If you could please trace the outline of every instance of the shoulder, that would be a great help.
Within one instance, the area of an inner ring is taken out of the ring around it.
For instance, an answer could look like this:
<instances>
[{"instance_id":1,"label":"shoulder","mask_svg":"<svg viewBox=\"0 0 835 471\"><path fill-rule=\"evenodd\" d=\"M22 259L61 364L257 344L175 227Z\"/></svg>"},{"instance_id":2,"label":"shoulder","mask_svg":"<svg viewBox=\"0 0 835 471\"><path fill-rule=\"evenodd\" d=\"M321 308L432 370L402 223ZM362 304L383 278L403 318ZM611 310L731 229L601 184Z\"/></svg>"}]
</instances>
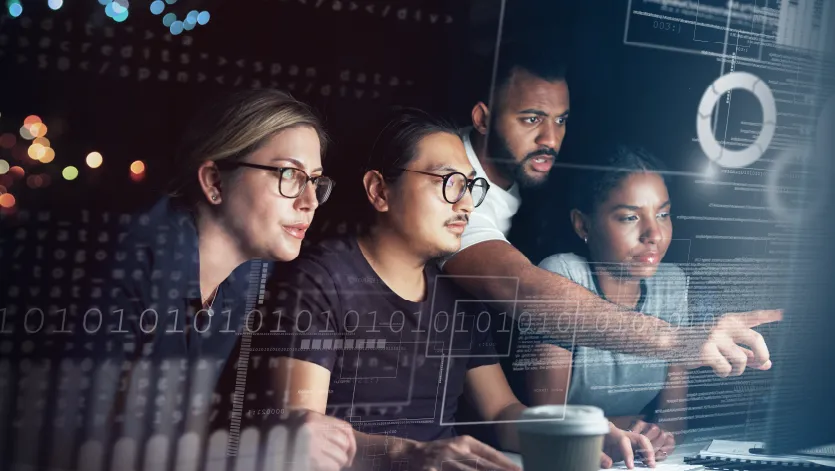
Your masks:
<instances>
[{"instance_id":1,"label":"shoulder","mask_svg":"<svg viewBox=\"0 0 835 471\"><path fill-rule=\"evenodd\" d=\"M284 281L312 281L317 284L334 285L339 285L347 278L361 273L365 260L354 239L350 238L336 238L323 241L303 249L299 257L290 262L277 264L274 273L276 277Z\"/></svg>"},{"instance_id":2,"label":"shoulder","mask_svg":"<svg viewBox=\"0 0 835 471\"><path fill-rule=\"evenodd\" d=\"M563 276L591 290L594 284L588 262L584 257L571 253L562 253L550 256L544 259L540 262L539 267Z\"/></svg>"},{"instance_id":3,"label":"shoulder","mask_svg":"<svg viewBox=\"0 0 835 471\"><path fill-rule=\"evenodd\" d=\"M584 257L571 253L562 253L549 256L544 259L539 263L539 267L568 277L571 273L579 273L588 271L588 261Z\"/></svg>"}]
</instances>

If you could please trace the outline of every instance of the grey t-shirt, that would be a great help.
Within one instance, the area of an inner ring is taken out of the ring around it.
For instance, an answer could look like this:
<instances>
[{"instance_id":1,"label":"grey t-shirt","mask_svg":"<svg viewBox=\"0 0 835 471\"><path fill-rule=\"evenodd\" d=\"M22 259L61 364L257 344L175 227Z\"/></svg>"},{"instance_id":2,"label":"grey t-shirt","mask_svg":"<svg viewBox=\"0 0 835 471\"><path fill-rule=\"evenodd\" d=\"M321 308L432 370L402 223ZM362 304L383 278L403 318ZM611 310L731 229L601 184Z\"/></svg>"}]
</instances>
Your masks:
<instances>
[{"instance_id":1,"label":"grey t-shirt","mask_svg":"<svg viewBox=\"0 0 835 471\"><path fill-rule=\"evenodd\" d=\"M592 405L602 408L607 416L613 417L639 414L658 394L664 387L667 374L667 362L654 358L613 352L587 347L575 347L572 372L568 398L570 404ZM654 277L644 280L644 295L638 308L643 314L651 315L676 325L686 326L689 321L687 314L687 283L685 275L681 269L673 264L661 263ZM595 283L591 267L586 259L570 252L547 257L538 265L542 268L557 273L600 295Z\"/></svg>"}]
</instances>

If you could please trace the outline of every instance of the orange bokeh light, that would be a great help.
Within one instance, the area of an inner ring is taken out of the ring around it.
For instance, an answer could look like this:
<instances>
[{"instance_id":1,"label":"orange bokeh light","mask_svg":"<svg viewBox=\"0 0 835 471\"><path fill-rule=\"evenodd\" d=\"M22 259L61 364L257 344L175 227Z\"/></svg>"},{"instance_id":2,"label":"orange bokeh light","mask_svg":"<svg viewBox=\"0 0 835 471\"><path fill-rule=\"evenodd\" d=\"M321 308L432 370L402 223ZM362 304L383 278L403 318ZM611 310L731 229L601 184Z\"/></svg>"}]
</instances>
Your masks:
<instances>
[{"instance_id":1,"label":"orange bokeh light","mask_svg":"<svg viewBox=\"0 0 835 471\"><path fill-rule=\"evenodd\" d=\"M47 134L47 130L48 130L46 125L42 123L36 123L31 125L28 129L30 134L34 137L43 137Z\"/></svg>"},{"instance_id":2,"label":"orange bokeh light","mask_svg":"<svg viewBox=\"0 0 835 471\"><path fill-rule=\"evenodd\" d=\"M24 120L24 125L28 128L32 125L38 123L42 123L42 122L41 118L36 115L29 115L31 116L27 116Z\"/></svg>"},{"instance_id":3,"label":"orange bokeh light","mask_svg":"<svg viewBox=\"0 0 835 471\"><path fill-rule=\"evenodd\" d=\"M19 166L15 166L10 168L8 173L15 179L21 179L25 176L25 172L23 168Z\"/></svg>"},{"instance_id":4,"label":"orange bokeh light","mask_svg":"<svg viewBox=\"0 0 835 471\"><path fill-rule=\"evenodd\" d=\"M140 160L138 160L133 162L130 166L130 171L134 174L138 174L136 175L143 173L145 170L145 164Z\"/></svg>"},{"instance_id":5,"label":"orange bokeh light","mask_svg":"<svg viewBox=\"0 0 835 471\"><path fill-rule=\"evenodd\" d=\"M55 151L51 148L46 148L45 151L44 156L39 159L40 162L45 164L53 161L55 157Z\"/></svg>"},{"instance_id":6,"label":"orange bokeh light","mask_svg":"<svg viewBox=\"0 0 835 471\"><path fill-rule=\"evenodd\" d=\"M11 193L5 193L0 196L0 207L7 208L11 208L15 205L16 201L14 197Z\"/></svg>"}]
</instances>

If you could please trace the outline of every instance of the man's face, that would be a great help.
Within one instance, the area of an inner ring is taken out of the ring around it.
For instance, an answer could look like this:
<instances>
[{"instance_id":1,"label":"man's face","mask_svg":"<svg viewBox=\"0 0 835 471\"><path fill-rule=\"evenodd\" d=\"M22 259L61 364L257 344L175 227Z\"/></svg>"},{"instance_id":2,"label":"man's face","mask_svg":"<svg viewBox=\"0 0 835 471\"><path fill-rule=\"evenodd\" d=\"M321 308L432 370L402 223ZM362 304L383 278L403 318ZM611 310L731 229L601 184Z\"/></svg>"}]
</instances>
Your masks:
<instances>
[{"instance_id":1,"label":"man's face","mask_svg":"<svg viewBox=\"0 0 835 471\"><path fill-rule=\"evenodd\" d=\"M250 257L284 261L292 260L298 256L303 238L318 205L313 185L307 184L304 191L296 198L286 198L279 193L279 173L271 171L247 168L240 168L225 181L226 188L222 210L222 222L242 245L241 250ZM244 158L244 162L282 168L289 167L305 171L308 175L315 176L322 174L319 139L316 131L308 127L298 127L284 130L274 136L252 154Z\"/></svg>"},{"instance_id":2,"label":"man's face","mask_svg":"<svg viewBox=\"0 0 835 471\"><path fill-rule=\"evenodd\" d=\"M566 123L569 113L569 93L567 84L564 80L548 81L537 77L523 70L516 70L504 88L498 95L491 117L491 128L488 133L487 151L492 163L506 179L517 182L524 187L534 187L545 183L556 159L566 132Z\"/></svg>"},{"instance_id":3,"label":"man's face","mask_svg":"<svg viewBox=\"0 0 835 471\"><path fill-rule=\"evenodd\" d=\"M389 212L391 224L395 225L395 229L422 257L433 258L448 255L460 249L462 235L473 208L473 201L469 191L456 204L451 204L445 200L443 192L443 178L412 172L404 172L390 188ZM444 132L438 132L424 137L418 145L416 157L405 166L409 169L443 175L453 172L460 172L472 179L475 173L467 157L462 141L458 136ZM453 189L449 189L448 194L452 198Z\"/></svg>"},{"instance_id":4,"label":"man's face","mask_svg":"<svg viewBox=\"0 0 835 471\"><path fill-rule=\"evenodd\" d=\"M647 172L630 174L616 188L611 191L606 201L599 205L591 219L588 237L588 243L591 257L593 262L604 262L615 270L618 276L636 279L645 279L654 275L668 248L672 237L672 224L670 216L670 200L666 186L661 176L656 173Z\"/></svg>"}]
</instances>

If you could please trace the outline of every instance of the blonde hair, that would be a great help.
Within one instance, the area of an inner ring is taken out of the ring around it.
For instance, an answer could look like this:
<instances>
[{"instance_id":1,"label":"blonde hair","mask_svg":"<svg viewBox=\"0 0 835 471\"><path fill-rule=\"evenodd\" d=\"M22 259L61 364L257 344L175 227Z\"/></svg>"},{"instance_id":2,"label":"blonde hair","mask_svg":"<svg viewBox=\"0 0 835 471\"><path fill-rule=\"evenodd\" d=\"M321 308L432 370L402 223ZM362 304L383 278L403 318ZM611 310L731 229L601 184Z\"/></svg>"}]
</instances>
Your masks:
<instances>
[{"instance_id":1,"label":"blonde hair","mask_svg":"<svg viewBox=\"0 0 835 471\"><path fill-rule=\"evenodd\" d=\"M178 153L173 163L173 174L168 193L173 197L184 197L190 203L197 201L200 189L196 173L202 164L208 161L238 160L247 156L259 148L274 135L286 129L298 127L309 127L316 131L319 137L322 156L326 151L327 137L320 121L309 106L295 99L289 94L274 89L257 89L237 92L226 96L200 112L184 132Z\"/></svg>"}]
</instances>

